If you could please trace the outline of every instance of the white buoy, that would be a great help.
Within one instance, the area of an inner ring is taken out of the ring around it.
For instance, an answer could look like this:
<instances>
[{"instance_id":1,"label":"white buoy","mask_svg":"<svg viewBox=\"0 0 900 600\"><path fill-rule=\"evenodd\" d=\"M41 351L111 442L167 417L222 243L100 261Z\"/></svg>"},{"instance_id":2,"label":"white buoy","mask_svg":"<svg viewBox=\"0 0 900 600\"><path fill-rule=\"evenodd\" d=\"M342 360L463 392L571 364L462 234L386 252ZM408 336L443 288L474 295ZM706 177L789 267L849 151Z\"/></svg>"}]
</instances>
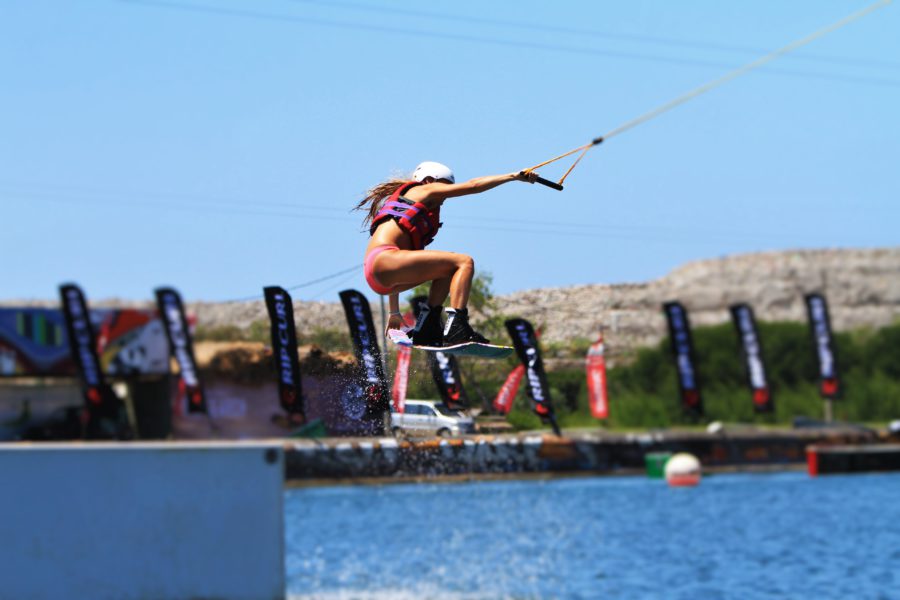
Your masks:
<instances>
[{"instance_id":1,"label":"white buoy","mask_svg":"<svg viewBox=\"0 0 900 600\"><path fill-rule=\"evenodd\" d=\"M689 453L676 453L665 463L665 477L670 486L695 486L699 484L701 477L701 466L699 460L693 455Z\"/></svg>"}]
</instances>

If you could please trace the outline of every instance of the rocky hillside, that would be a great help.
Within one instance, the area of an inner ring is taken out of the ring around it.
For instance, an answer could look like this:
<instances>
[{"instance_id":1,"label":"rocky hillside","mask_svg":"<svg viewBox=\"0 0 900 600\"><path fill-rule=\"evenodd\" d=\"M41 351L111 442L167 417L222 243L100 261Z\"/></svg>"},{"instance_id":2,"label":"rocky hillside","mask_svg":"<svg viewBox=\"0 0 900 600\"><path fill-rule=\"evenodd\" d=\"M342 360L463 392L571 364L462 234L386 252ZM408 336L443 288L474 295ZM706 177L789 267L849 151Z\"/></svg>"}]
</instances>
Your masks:
<instances>
[{"instance_id":1,"label":"rocky hillside","mask_svg":"<svg viewBox=\"0 0 900 600\"><path fill-rule=\"evenodd\" d=\"M737 302L750 302L760 320L805 320L805 312L802 297L805 292L820 291L828 298L834 327L839 330L864 326L879 327L900 318L900 248L863 250L811 250L758 253L688 263L660 279L641 284L595 285L527 290L497 297L497 305L503 314L521 316L542 327L544 340L552 342L594 337L599 327L605 327L609 351L615 353L658 342L666 332L661 303L678 299L688 308L693 325L714 324L729 320L728 305ZM231 324L245 327L255 320L267 319L264 304L260 301L228 304L198 303L190 305L201 325L212 326ZM315 327L346 328L343 311L339 302L295 302L295 320L301 331ZM378 306L374 305L376 324L380 321Z\"/></svg>"},{"instance_id":2,"label":"rocky hillside","mask_svg":"<svg viewBox=\"0 0 900 600\"><path fill-rule=\"evenodd\" d=\"M824 293L828 300L833 326L838 330L867 326L879 327L900 318L900 248L868 250L814 250L759 253L688 263L660 279L643 284L625 285L595 285L522 291L501 298L504 312L522 315L536 323L543 323L545 339L560 340L580 336L592 336L600 325L606 329L610 351L627 351L638 346L657 343L667 332L660 304L669 300L680 300L688 310L693 325L715 324L729 320L728 305L739 302L749 302L760 320L806 320L803 293L816 291Z\"/></svg>"},{"instance_id":3,"label":"rocky hillside","mask_svg":"<svg viewBox=\"0 0 900 600\"><path fill-rule=\"evenodd\" d=\"M805 292L820 291L828 298L834 327L839 330L864 326L879 327L900 318L900 252L899 248L848 250L811 250L756 253L688 263L660 279L639 284L595 285L527 290L497 297L497 305L502 314L527 318L543 329L543 339L550 342L563 342L577 338L593 338L600 327L605 328L608 352L613 355L658 342L667 332L660 305L667 300L679 300L688 308L693 325L721 323L729 319L728 306L736 302L750 302L760 320L805 320L805 312L802 297ZM197 315L199 326L210 327L232 325L245 328L255 321L267 319L264 303L260 300L240 303L188 303L188 310ZM340 302L299 302L295 304L295 320L302 333L309 333L314 328L347 329ZM115 300L91 303L96 306L148 306L152 304ZM376 326L380 323L379 306L373 304ZM28 302L33 305L57 306L56 302ZM1 303L22 305L22 301L6 301Z\"/></svg>"}]
</instances>

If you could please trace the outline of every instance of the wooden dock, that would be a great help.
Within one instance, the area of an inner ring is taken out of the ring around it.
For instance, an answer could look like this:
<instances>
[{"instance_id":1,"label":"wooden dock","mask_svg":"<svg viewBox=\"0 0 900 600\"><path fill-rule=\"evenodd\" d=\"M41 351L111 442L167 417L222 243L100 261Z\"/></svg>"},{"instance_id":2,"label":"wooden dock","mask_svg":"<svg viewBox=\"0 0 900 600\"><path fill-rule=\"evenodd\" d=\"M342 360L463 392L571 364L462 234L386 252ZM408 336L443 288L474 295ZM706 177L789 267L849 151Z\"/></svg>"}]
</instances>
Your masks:
<instances>
[{"instance_id":1,"label":"wooden dock","mask_svg":"<svg viewBox=\"0 0 900 600\"><path fill-rule=\"evenodd\" d=\"M900 471L900 443L891 443L869 444L823 445L817 444L807 447L807 466L810 476L872 472Z\"/></svg>"}]
</instances>

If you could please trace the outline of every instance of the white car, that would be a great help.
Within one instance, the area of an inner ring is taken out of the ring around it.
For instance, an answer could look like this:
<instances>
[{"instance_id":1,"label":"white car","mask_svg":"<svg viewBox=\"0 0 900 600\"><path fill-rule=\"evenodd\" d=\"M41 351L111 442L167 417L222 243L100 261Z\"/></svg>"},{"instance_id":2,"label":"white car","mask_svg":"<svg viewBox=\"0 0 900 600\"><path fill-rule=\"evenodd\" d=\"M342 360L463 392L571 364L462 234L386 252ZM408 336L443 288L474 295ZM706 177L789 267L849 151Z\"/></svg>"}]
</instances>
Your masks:
<instances>
[{"instance_id":1,"label":"white car","mask_svg":"<svg viewBox=\"0 0 900 600\"><path fill-rule=\"evenodd\" d=\"M404 413L391 412L392 421L391 428L393 433L407 432L413 434L435 434L442 437L474 432L474 422L472 418L464 416L460 413L449 409L442 403L422 400L406 400Z\"/></svg>"}]
</instances>

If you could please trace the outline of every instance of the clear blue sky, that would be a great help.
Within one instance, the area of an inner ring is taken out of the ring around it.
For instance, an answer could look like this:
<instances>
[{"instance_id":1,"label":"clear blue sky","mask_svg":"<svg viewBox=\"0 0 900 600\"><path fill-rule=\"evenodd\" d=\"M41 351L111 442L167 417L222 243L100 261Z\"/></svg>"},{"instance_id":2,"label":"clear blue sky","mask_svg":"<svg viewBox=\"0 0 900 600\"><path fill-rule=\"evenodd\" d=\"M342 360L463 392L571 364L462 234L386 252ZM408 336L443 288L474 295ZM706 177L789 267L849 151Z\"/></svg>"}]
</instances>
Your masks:
<instances>
[{"instance_id":1,"label":"clear blue sky","mask_svg":"<svg viewBox=\"0 0 900 600\"><path fill-rule=\"evenodd\" d=\"M56 298L58 283L76 280L91 298L150 299L153 286L172 284L189 300L224 300L253 296L266 284L296 285L360 265L367 238L351 208L371 184L429 159L452 165L459 179L519 170L579 145L714 78L867 6L866 0L560 2L223 0L119 1L7 0L0 5L0 246L3 250L0 298ZM685 261L754 251L796 248L894 246L900 238L900 5L892 4L766 67L728 83L616 138L591 152L569 177L564 193L519 183L445 204L443 229L433 247L473 254L478 268L493 272L497 293L547 286L643 281L663 275ZM295 299L336 300L339 288L366 288L360 270L295 291ZM541 173L555 180L567 166L559 162Z\"/></svg>"}]
</instances>

